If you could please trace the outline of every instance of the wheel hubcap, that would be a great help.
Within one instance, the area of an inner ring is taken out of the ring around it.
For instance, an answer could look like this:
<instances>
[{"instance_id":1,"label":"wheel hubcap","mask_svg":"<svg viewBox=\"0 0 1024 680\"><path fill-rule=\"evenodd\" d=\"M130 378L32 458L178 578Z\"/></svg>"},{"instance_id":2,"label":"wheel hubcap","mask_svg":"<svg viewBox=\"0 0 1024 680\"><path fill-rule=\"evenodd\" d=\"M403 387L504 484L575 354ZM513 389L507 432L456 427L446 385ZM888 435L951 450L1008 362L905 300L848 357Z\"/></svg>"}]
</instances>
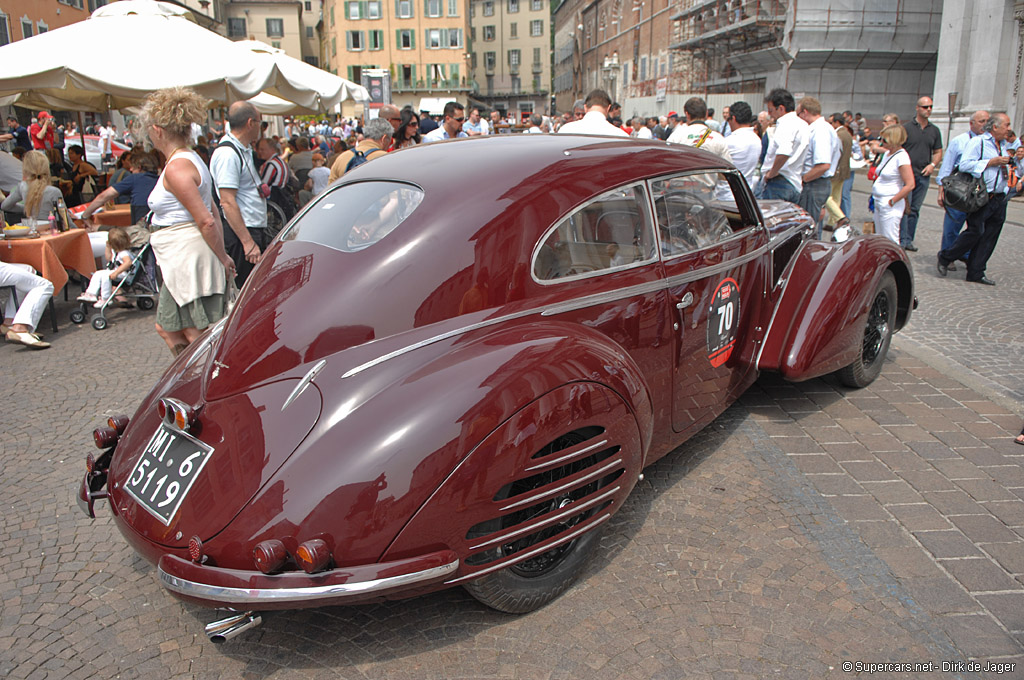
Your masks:
<instances>
[{"instance_id":1,"label":"wheel hubcap","mask_svg":"<svg viewBox=\"0 0 1024 680\"><path fill-rule=\"evenodd\" d=\"M885 339L888 335L890 321L889 316L889 306L888 297L885 291L880 291L876 297L869 312L863 343L862 355L865 364L871 364L879 357Z\"/></svg>"}]
</instances>

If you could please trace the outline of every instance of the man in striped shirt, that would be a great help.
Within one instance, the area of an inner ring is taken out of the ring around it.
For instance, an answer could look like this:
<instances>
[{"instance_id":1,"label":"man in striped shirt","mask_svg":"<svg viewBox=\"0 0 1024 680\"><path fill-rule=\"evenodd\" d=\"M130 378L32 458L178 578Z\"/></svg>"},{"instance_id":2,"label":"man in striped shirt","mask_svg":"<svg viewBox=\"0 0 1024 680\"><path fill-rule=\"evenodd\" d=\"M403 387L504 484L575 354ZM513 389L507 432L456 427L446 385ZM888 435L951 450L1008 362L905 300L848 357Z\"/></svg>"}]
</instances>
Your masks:
<instances>
[{"instance_id":1,"label":"man in striped shirt","mask_svg":"<svg viewBox=\"0 0 1024 680\"><path fill-rule=\"evenodd\" d=\"M269 186L271 191L269 198L283 209L288 219L295 213L295 204L287 187L291 172L288 166L280 156L280 143L271 138L264 137L258 140L256 150L259 157L263 162L260 172L262 182Z\"/></svg>"}]
</instances>

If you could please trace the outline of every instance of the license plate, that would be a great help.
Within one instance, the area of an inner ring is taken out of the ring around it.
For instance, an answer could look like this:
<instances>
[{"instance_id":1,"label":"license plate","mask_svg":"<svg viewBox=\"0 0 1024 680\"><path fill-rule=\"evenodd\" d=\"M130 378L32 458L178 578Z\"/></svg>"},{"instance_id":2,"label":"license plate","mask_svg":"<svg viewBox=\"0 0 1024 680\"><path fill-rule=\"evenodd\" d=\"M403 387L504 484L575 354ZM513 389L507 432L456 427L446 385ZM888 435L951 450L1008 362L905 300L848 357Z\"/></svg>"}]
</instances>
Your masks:
<instances>
[{"instance_id":1,"label":"license plate","mask_svg":"<svg viewBox=\"0 0 1024 680\"><path fill-rule=\"evenodd\" d=\"M138 501L140 505L165 525L169 525L193 483L213 452L213 448L189 435L162 423L151 439L124 486L125 490Z\"/></svg>"}]
</instances>

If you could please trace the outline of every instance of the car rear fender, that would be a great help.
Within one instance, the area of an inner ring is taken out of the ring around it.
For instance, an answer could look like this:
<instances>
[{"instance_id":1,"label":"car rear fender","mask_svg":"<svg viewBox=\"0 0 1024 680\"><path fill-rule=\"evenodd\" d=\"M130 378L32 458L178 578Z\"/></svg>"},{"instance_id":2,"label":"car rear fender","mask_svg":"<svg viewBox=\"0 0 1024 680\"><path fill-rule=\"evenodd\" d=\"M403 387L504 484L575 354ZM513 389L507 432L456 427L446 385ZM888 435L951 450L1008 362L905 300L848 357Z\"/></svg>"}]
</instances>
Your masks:
<instances>
[{"instance_id":1,"label":"car rear fender","mask_svg":"<svg viewBox=\"0 0 1024 680\"><path fill-rule=\"evenodd\" d=\"M602 382L606 401L619 400L641 435L628 448L630 469L641 466L653 431L650 394L639 370L628 354L591 329L558 321L540 320L527 326L511 324L434 343L395 357L350 377L340 377L350 365L330 361L314 382L323 395L323 415L297 450L220 535L206 544L223 555L248 555L257 542L271 538L281 539L289 550L308 538L321 538L330 545L336 565L345 566L377 562L401 530L472 451L518 412L552 391L579 383Z\"/></svg>"},{"instance_id":2,"label":"car rear fender","mask_svg":"<svg viewBox=\"0 0 1024 680\"><path fill-rule=\"evenodd\" d=\"M862 236L839 244L816 241L807 241L791 262L775 293L777 302L758 360L758 370L780 372L787 380L802 381L829 373L852 363L861 351L864 327L869 307L883 273L888 270L895 274L898 290L896 331L908 322L913 304L913 282L910 264L902 250L890 241L881 236Z\"/></svg>"}]
</instances>

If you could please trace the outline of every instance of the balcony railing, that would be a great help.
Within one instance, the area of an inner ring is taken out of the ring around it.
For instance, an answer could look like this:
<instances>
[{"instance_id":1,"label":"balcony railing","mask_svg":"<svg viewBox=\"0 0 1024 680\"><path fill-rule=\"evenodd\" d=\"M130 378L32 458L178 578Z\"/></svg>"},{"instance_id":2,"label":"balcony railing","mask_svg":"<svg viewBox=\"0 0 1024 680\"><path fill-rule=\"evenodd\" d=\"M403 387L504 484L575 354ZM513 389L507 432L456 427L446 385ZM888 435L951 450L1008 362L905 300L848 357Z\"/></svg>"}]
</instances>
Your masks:
<instances>
[{"instance_id":1,"label":"balcony railing","mask_svg":"<svg viewBox=\"0 0 1024 680\"><path fill-rule=\"evenodd\" d=\"M397 92L416 91L453 90L469 90L470 88L463 79L454 78L450 79L424 79L410 80L398 78L392 82L392 90Z\"/></svg>"}]
</instances>

